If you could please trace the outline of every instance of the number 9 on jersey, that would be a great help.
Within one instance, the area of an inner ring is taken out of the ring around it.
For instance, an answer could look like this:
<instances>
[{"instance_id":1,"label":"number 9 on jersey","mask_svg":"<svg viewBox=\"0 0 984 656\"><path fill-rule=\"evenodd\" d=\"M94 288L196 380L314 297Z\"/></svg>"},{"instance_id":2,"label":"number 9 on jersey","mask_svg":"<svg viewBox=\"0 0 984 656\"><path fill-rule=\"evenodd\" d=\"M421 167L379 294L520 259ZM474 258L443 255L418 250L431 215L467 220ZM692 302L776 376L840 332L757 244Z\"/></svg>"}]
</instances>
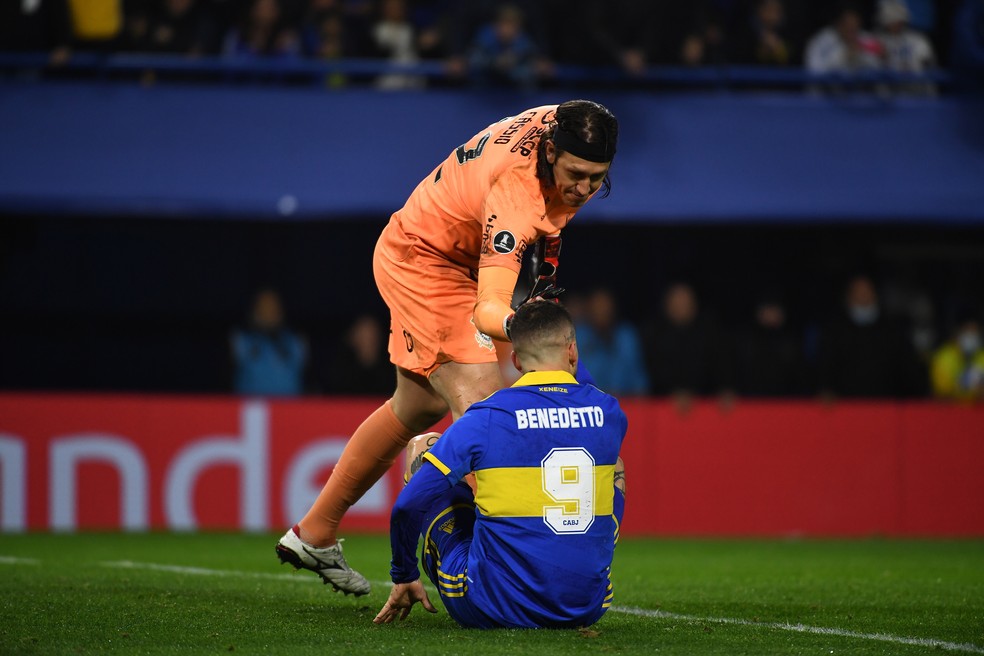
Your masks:
<instances>
[{"instance_id":1,"label":"number 9 on jersey","mask_svg":"<svg viewBox=\"0 0 984 656\"><path fill-rule=\"evenodd\" d=\"M553 448L541 462L542 482L544 492L558 505L545 504L543 510L543 518L546 525L556 534L584 534L594 521L595 473L595 460L587 450L581 447Z\"/></svg>"}]
</instances>

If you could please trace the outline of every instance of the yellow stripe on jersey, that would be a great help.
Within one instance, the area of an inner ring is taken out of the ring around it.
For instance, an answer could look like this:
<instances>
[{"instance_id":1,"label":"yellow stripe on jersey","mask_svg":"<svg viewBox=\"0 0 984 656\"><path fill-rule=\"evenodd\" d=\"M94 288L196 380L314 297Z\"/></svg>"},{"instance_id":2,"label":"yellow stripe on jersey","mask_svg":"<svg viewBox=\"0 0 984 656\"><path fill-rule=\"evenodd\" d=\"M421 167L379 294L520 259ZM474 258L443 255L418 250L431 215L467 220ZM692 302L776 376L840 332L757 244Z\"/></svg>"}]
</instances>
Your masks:
<instances>
[{"instance_id":1,"label":"yellow stripe on jersey","mask_svg":"<svg viewBox=\"0 0 984 656\"><path fill-rule=\"evenodd\" d=\"M566 512L577 513L576 500L555 500L544 491L541 467L511 467L476 470L477 488L476 505L484 516L513 517L542 517L546 506L563 506ZM594 467L594 516L613 515L614 465L599 465Z\"/></svg>"},{"instance_id":2,"label":"yellow stripe on jersey","mask_svg":"<svg viewBox=\"0 0 984 656\"><path fill-rule=\"evenodd\" d=\"M607 587L608 595L604 598L602 606L604 608L608 608L612 605L614 597L613 585L610 580L610 567L609 570L609 582Z\"/></svg>"},{"instance_id":3,"label":"yellow stripe on jersey","mask_svg":"<svg viewBox=\"0 0 984 656\"><path fill-rule=\"evenodd\" d=\"M423 455L423 459L428 461L435 465L439 469L443 475L447 476L451 470L439 460L428 451Z\"/></svg>"},{"instance_id":4,"label":"yellow stripe on jersey","mask_svg":"<svg viewBox=\"0 0 984 656\"><path fill-rule=\"evenodd\" d=\"M449 575L440 569L441 565L440 560L437 563L437 572L438 576L437 587L440 594L445 597L463 597L468 590L466 574Z\"/></svg>"},{"instance_id":5,"label":"yellow stripe on jersey","mask_svg":"<svg viewBox=\"0 0 984 656\"><path fill-rule=\"evenodd\" d=\"M468 590L467 581L467 573L450 575L441 570L441 557L435 542L430 539L430 535L436 525L450 513L458 508L471 508L470 504L457 504L445 509L435 517L424 535L427 550L435 560L438 578L437 587L440 594L445 597L463 597ZM439 468L444 466L440 464Z\"/></svg>"},{"instance_id":6,"label":"yellow stripe on jersey","mask_svg":"<svg viewBox=\"0 0 984 656\"><path fill-rule=\"evenodd\" d=\"M466 589L466 582L463 580L459 582L454 584L443 583L443 581L438 581L439 588L442 592L449 591L454 592L458 591L462 591Z\"/></svg>"},{"instance_id":7,"label":"yellow stripe on jersey","mask_svg":"<svg viewBox=\"0 0 984 656\"><path fill-rule=\"evenodd\" d=\"M527 373L520 377L512 386L514 387L547 385L572 384L577 384L576 378L568 372L560 371L540 371Z\"/></svg>"}]
</instances>

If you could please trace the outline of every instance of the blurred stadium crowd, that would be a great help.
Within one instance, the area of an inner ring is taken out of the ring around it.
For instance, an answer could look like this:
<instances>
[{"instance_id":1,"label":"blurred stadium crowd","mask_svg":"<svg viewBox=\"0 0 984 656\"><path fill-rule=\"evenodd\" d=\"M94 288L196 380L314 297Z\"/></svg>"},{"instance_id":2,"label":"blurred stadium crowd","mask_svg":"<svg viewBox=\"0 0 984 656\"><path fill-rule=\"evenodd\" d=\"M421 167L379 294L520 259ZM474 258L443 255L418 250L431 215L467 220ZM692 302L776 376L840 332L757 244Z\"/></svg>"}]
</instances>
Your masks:
<instances>
[{"instance_id":1,"label":"blurred stadium crowd","mask_svg":"<svg viewBox=\"0 0 984 656\"><path fill-rule=\"evenodd\" d=\"M584 223L565 232L560 282L568 291L563 300L578 317L580 354L602 387L618 394L674 397L685 407L694 398L716 398L727 404L742 398L938 398L962 402L984 399L984 293L984 244L979 227L931 226L659 226L617 227ZM238 393L284 395L391 394L394 374L386 353L388 317L373 284L369 255L380 221L283 222L9 217L0 222L0 291L6 318L0 325L0 389Z\"/></svg>"},{"instance_id":2,"label":"blurred stadium crowd","mask_svg":"<svg viewBox=\"0 0 984 656\"><path fill-rule=\"evenodd\" d=\"M916 398L928 396L960 400L984 399L984 349L980 321L970 307L957 310L948 335L936 335L932 300L926 295L902 288L894 280L887 291L895 297L882 298L872 278L861 273L848 280L839 308L825 323L796 326L790 319L787 301L781 292L764 290L754 296L748 319L729 327L702 305L693 285L683 281L669 285L653 315L641 325L619 319L616 300L611 290L600 286L572 303L579 319L578 337L581 356L602 387L618 393L670 395L685 406L691 397L719 395L727 403L733 396L779 398L817 395L824 399L847 398Z\"/></svg>"},{"instance_id":3,"label":"blurred stadium crowd","mask_svg":"<svg viewBox=\"0 0 984 656\"><path fill-rule=\"evenodd\" d=\"M843 3L813 2L809 0L702 0L691 2L619 0L475 0L467 2L448 0L12 0L0 4L0 51L48 51L53 63L66 62L73 52L178 54L191 56L214 55L237 59L328 60L371 58L409 65L427 60L442 62L447 81L527 87L549 82L559 65L584 65L619 68L627 77L642 76L653 65L703 66L748 65L807 68L810 72L827 73L885 70L918 73L950 61L958 3L929 0L861 0ZM419 76L391 74L376 80L383 87L412 87L424 84Z\"/></svg>"},{"instance_id":4,"label":"blurred stadium crowd","mask_svg":"<svg viewBox=\"0 0 984 656\"><path fill-rule=\"evenodd\" d=\"M658 267L672 270L659 277L626 279L569 270L564 279L574 283L563 299L577 320L579 353L601 388L618 395L672 397L684 411L694 398L717 398L727 407L737 398L903 399L932 398L966 402L984 400L984 339L979 302L982 271L964 269L964 281L937 289L910 267L878 267L882 273L844 269L844 275L816 277L792 265L781 275L751 268L741 272L741 282L720 279L731 262L709 266L720 247L705 243L701 262L682 267L678 277L672 258L661 258ZM284 305L276 289L264 288L257 293L245 324L233 332L234 387L239 393L296 394L307 388L338 394L388 394L392 387L392 371L386 355L387 328L385 313L361 313L343 328L323 361L310 363L307 338L286 324ZM516 374L506 361L501 369L507 381L516 380ZM567 243L592 238L574 228ZM526 296L521 281L516 299Z\"/></svg>"},{"instance_id":5,"label":"blurred stadium crowd","mask_svg":"<svg viewBox=\"0 0 984 656\"><path fill-rule=\"evenodd\" d=\"M656 311L641 324L622 318L613 289L599 285L582 294L567 294L566 303L578 321L579 354L600 387L616 395L672 397L683 411L696 398L718 397L727 406L737 398L791 398L817 396L828 401L840 398L934 398L964 401L984 400L984 335L978 315L968 306L957 311L946 336L937 336L931 298L890 284L891 299L881 298L873 280L863 273L850 279L844 292L841 309L824 325L796 326L789 316L788 304L779 291L759 292L747 320L728 327L700 302L693 285L685 281L669 284ZM231 341L235 391L242 394L299 395L305 388L308 347L306 338L286 325L280 294L270 287L258 291L246 325L233 331ZM325 380L331 381L329 393L385 395L392 391L393 375L385 353L387 327L379 317L361 314L338 340ZM505 362L502 371L508 381L518 377Z\"/></svg>"}]
</instances>

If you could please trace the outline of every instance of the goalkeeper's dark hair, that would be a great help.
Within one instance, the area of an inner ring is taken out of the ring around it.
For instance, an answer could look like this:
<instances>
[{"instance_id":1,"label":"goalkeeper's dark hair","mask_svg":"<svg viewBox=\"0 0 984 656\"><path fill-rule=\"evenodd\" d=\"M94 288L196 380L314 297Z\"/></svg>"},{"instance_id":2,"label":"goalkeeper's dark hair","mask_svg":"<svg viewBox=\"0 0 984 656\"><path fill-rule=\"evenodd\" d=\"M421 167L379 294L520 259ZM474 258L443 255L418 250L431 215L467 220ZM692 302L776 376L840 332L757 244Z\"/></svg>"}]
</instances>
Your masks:
<instances>
[{"instance_id":1,"label":"goalkeeper's dark hair","mask_svg":"<svg viewBox=\"0 0 984 656\"><path fill-rule=\"evenodd\" d=\"M516 311L510 326L510 333L513 349L522 357L541 359L550 349L565 348L575 340L575 331L573 319L567 309L558 303L550 301L533 301L521 305Z\"/></svg>"},{"instance_id":2,"label":"goalkeeper's dark hair","mask_svg":"<svg viewBox=\"0 0 984 656\"><path fill-rule=\"evenodd\" d=\"M554 123L549 126L539 140L537 155L537 177L548 186L552 186L554 182L552 165L547 161L545 143L553 139L554 133L558 126L588 144L599 144L614 153L618 138L618 121L610 110L599 103L588 100L570 100L559 105L554 116ZM611 178L607 174L603 180L601 197L607 197L611 190ZM558 147L556 153L558 157L565 151Z\"/></svg>"}]
</instances>

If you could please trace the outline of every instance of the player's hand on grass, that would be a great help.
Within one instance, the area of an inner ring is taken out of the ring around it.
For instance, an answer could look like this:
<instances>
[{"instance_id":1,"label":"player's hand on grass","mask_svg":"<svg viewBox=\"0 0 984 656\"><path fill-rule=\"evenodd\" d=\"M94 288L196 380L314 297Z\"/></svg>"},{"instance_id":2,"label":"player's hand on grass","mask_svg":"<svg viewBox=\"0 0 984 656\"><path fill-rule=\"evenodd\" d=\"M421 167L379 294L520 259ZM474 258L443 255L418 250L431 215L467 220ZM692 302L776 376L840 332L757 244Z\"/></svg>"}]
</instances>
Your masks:
<instances>
[{"instance_id":1,"label":"player's hand on grass","mask_svg":"<svg viewBox=\"0 0 984 656\"><path fill-rule=\"evenodd\" d=\"M390 623L398 616L402 620L408 616L414 604L420 602L424 609L432 613L437 613L437 609L432 604L420 580L407 583L394 583L388 600L373 620L375 624Z\"/></svg>"}]
</instances>

